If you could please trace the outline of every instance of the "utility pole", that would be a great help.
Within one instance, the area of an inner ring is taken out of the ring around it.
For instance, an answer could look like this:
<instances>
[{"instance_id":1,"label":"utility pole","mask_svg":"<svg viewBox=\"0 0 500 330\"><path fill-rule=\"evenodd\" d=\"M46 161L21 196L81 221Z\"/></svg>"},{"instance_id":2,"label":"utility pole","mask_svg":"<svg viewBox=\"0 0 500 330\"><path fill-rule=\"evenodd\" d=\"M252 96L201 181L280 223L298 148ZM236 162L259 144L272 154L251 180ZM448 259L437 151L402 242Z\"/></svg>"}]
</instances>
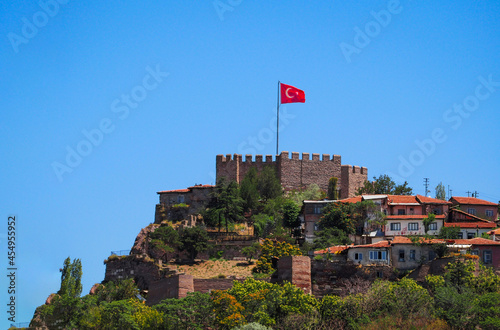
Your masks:
<instances>
[{"instance_id":1,"label":"utility pole","mask_svg":"<svg viewBox=\"0 0 500 330\"><path fill-rule=\"evenodd\" d=\"M478 193L476 190L472 195L472 197L477 198L478 197Z\"/></svg>"},{"instance_id":2,"label":"utility pole","mask_svg":"<svg viewBox=\"0 0 500 330\"><path fill-rule=\"evenodd\" d=\"M451 194L452 190L450 189L450 185L448 185L448 199L452 197L452 192Z\"/></svg>"},{"instance_id":3,"label":"utility pole","mask_svg":"<svg viewBox=\"0 0 500 330\"><path fill-rule=\"evenodd\" d=\"M427 198L428 192L431 192L428 189L429 182L429 178L424 178L424 182L425 190L424 196L426 196Z\"/></svg>"},{"instance_id":4,"label":"utility pole","mask_svg":"<svg viewBox=\"0 0 500 330\"><path fill-rule=\"evenodd\" d=\"M465 192L469 195L467 196L470 197L470 193L472 192L469 191Z\"/></svg>"}]
</instances>

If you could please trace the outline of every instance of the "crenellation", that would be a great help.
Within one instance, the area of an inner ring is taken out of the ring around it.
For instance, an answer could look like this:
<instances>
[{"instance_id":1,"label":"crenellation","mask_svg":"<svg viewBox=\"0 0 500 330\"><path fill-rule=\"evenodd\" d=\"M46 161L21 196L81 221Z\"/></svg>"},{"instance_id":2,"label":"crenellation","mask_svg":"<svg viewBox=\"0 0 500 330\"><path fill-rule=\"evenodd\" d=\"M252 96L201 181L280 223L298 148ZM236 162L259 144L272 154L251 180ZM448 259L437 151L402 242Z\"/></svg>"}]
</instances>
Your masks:
<instances>
[{"instance_id":1,"label":"crenellation","mask_svg":"<svg viewBox=\"0 0 500 330\"><path fill-rule=\"evenodd\" d=\"M273 166L276 170L278 178L285 190L303 189L312 184L317 184L321 189L326 191L328 187L328 182L331 177L337 177L341 193L341 198L345 198L353 196L357 188L361 187L367 176L367 169L364 167L345 165L341 165L341 156L328 154L291 152L291 159L289 151L283 151L273 159L273 155L255 155L247 154L243 161L243 156L238 154L224 156L222 155L217 155L216 160L216 166L217 178L224 177L228 180L234 180L239 183L242 181L246 174L252 167L256 168L259 172L266 166Z\"/></svg>"}]
</instances>

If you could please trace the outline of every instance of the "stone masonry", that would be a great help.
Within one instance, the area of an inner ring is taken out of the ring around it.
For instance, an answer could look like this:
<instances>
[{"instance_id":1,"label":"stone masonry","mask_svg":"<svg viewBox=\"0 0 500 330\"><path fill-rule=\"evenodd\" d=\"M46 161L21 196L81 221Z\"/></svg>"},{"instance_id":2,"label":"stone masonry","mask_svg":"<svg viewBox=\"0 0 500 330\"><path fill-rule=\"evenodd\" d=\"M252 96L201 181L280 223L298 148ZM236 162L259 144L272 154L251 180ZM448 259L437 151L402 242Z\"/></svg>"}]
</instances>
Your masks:
<instances>
[{"instance_id":1,"label":"stone masonry","mask_svg":"<svg viewBox=\"0 0 500 330\"><path fill-rule=\"evenodd\" d=\"M364 181L367 180L367 168L341 164L341 156L335 155L323 154L320 159L320 154L313 153L312 156L308 153L303 153L301 158L298 152L292 152L290 159L288 151L284 151L273 160L273 155L255 155L255 161L252 155L245 155L245 160L241 154L216 155L216 172L217 180L223 176L228 180L233 180L240 183L250 168L255 167L259 172L266 166L273 166L276 170L279 179L282 185L285 190L302 189L311 184L316 184L323 190L327 190L330 177L338 177L338 188L340 188L340 198L346 198L354 196L356 190L363 185Z\"/></svg>"}]
</instances>

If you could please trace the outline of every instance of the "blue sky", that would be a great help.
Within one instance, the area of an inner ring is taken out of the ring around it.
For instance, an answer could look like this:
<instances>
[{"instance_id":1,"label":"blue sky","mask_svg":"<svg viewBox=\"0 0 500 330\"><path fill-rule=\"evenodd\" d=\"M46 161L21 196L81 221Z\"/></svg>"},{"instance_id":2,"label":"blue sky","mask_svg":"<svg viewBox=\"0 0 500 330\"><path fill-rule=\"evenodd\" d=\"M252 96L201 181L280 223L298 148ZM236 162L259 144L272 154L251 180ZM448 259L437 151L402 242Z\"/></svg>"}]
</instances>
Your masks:
<instances>
[{"instance_id":1,"label":"blue sky","mask_svg":"<svg viewBox=\"0 0 500 330\"><path fill-rule=\"evenodd\" d=\"M17 322L29 321L34 311L60 284L59 269L66 257L83 259L83 294L104 277L103 260L114 250L130 249L140 229L153 222L157 191L184 188L197 183L214 184L215 155L232 153L275 154L275 128L277 80L304 89L307 103L282 106L280 150L341 155L343 164L367 166L369 177L388 174L401 183L406 179L417 194L424 194L423 178L429 178L432 196L439 181L451 187L454 196L467 196L466 191L478 191L480 197L497 203L500 198L499 157L500 91L500 2L443 1L422 3L414 1L329 1L319 2L289 1L281 4L259 1L79 1L0 1L0 94L1 214L4 225L0 226L1 266L6 269L6 222L9 215L17 216ZM6 276L1 276L1 291L7 287ZM0 325L8 324L3 310Z\"/></svg>"}]
</instances>

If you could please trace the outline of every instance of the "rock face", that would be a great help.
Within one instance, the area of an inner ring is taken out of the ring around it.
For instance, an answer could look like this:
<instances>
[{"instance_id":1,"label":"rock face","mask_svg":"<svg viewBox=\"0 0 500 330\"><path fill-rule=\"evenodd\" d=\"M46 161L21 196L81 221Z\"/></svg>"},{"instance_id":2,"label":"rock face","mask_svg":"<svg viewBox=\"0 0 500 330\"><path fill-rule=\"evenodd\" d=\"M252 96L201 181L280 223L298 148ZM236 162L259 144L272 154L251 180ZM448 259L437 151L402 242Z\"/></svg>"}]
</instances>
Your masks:
<instances>
[{"instance_id":1,"label":"rock face","mask_svg":"<svg viewBox=\"0 0 500 330\"><path fill-rule=\"evenodd\" d=\"M148 255L149 249L148 235L152 232L153 232L160 226L158 225L151 224L151 225L141 229L140 233L138 234L136 238L133 246L130 252L130 254L135 255Z\"/></svg>"}]
</instances>

